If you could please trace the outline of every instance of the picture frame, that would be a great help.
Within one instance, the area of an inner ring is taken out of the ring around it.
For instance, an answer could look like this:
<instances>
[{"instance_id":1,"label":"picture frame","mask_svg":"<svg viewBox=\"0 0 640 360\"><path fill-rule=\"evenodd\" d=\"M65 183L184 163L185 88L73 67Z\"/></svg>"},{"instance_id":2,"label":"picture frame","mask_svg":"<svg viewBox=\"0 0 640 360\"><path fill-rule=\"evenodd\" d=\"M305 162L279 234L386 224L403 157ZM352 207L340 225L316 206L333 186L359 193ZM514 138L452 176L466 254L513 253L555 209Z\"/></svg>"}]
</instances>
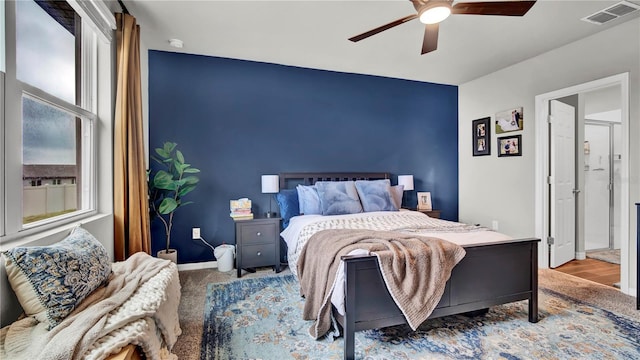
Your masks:
<instances>
[{"instance_id":1,"label":"picture frame","mask_svg":"<svg viewBox=\"0 0 640 360\"><path fill-rule=\"evenodd\" d=\"M417 192L418 205L417 208L419 210L432 210L432 204L430 192Z\"/></svg>"},{"instance_id":2,"label":"picture frame","mask_svg":"<svg viewBox=\"0 0 640 360\"><path fill-rule=\"evenodd\" d=\"M523 107L516 107L500 112L496 113L495 118L495 124L496 134L504 133L523 130L524 119L523 116Z\"/></svg>"},{"instance_id":3,"label":"picture frame","mask_svg":"<svg viewBox=\"0 0 640 360\"><path fill-rule=\"evenodd\" d=\"M517 156L522 156L522 148L521 135L514 135L510 136L501 137L497 138L498 152L498 157Z\"/></svg>"},{"instance_id":4,"label":"picture frame","mask_svg":"<svg viewBox=\"0 0 640 360\"><path fill-rule=\"evenodd\" d=\"M490 117L484 117L486 118L479 119L472 121L472 135L473 143L472 141L473 156L481 156L490 155L490 135L491 131L490 126Z\"/></svg>"}]
</instances>

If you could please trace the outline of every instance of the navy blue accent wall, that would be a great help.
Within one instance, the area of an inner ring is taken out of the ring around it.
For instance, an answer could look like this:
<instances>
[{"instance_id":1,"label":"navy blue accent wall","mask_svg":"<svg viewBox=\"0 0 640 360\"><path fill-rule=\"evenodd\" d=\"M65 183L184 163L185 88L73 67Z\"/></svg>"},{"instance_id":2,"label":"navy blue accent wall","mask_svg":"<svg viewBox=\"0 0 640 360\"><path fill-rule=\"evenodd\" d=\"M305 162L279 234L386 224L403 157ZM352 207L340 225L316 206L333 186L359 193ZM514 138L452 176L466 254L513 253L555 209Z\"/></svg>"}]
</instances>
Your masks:
<instances>
[{"instance_id":1,"label":"navy blue accent wall","mask_svg":"<svg viewBox=\"0 0 640 360\"><path fill-rule=\"evenodd\" d=\"M416 190L407 194L411 203L416 204L416 191L431 191L434 208L441 209L443 218L457 221L458 213L458 87L374 76L334 72L231 59L155 51L149 51L149 144L152 152L166 141L175 141L189 163L202 170L200 186L185 198L196 202L180 209L175 214L172 247L178 249L180 264L214 260L212 250L202 243L191 239L191 227L201 227L203 238L215 246L224 243L234 243L234 225L229 216L229 200L248 196L253 202L253 212L257 215L269 210L270 195L261 193L260 175L287 172L335 172L348 171L393 173L392 185L399 174L414 174ZM152 224L153 253L163 247L163 234L159 221Z\"/></svg>"}]
</instances>

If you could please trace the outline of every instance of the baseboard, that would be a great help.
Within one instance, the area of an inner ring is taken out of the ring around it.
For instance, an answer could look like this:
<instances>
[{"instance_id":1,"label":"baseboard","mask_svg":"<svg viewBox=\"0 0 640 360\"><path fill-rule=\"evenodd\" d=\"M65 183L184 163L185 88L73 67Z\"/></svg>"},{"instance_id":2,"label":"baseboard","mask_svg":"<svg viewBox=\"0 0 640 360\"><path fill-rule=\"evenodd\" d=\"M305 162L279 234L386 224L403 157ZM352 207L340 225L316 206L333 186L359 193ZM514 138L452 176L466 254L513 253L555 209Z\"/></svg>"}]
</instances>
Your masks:
<instances>
[{"instance_id":1,"label":"baseboard","mask_svg":"<svg viewBox=\"0 0 640 360\"><path fill-rule=\"evenodd\" d=\"M210 261L208 262L189 263L185 264L178 264L178 270L180 271L191 270L195 270L213 268L217 268L217 261Z\"/></svg>"},{"instance_id":2,"label":"baseboard","mask_svg":"<svg viewBox=\"0 0 640 360\"><path fill-rule=\"evenodd\" d=\"M635 288L628 288L628 292L627 290L626 294L634 297L637 297L637 293Z\"/></svg>"},{"instance_id":3,"label":"baseboard","mask_svg":"<svg viewBox=\"0 0 640 360\"><path fill-rule=\"evenodd\" d=\"M575 255L576 260L585 260L586 258L586 252L576 252Z\"/></svg>"}]
</instances>

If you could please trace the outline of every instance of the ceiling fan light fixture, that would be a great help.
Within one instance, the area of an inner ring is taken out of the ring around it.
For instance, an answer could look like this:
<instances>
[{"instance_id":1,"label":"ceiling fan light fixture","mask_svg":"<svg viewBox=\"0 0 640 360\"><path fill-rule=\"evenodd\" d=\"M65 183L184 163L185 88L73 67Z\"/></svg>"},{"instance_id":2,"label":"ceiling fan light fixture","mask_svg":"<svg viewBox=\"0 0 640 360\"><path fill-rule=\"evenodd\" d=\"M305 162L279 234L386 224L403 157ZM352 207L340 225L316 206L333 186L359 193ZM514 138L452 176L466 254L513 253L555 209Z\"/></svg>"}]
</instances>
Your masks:
<instances>
[{"instance_id":1,"label":"ceiling fan light fixture","mask_svg":"<svg viewBox=\"0 0 640 360\"><path fill-rule=\"evenodd\" d=\"M433 3L426 6L420 11L419 18L420 22L427 24L434 24L439 23L447 18L451 13L451 4L444 2L442 3Z\"/></svg>"}]
</instances>

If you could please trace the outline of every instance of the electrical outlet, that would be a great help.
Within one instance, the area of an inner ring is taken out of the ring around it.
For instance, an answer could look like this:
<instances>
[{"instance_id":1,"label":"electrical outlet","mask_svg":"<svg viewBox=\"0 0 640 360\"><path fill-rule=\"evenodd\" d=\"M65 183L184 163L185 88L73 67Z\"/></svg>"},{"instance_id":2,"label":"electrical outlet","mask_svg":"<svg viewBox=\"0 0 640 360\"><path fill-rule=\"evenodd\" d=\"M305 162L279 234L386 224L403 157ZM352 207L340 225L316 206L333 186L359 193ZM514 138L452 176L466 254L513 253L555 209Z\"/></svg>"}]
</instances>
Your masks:
<instances>
[{"instance_id":1,"label":"electrical outlet","mask_svg":"<svg viewBox=\"0 0 640 360\"><path fill-rule=\"evenodd\" d=\"M493 220L492 223L492 230L497 231L498 231L499 225L497 220Z\"/></svg>"},{"instance_id":2,"label":"electrical outlet","mask_svg":"<svg viewBox=\"0 0 640 360\"><path fill-rule=\"evenodd\" d=\"M198 240L201 237L200 232L200 228L195 227L193 228L192 229L192 239Z\"/></svg>"}]
</instances>

